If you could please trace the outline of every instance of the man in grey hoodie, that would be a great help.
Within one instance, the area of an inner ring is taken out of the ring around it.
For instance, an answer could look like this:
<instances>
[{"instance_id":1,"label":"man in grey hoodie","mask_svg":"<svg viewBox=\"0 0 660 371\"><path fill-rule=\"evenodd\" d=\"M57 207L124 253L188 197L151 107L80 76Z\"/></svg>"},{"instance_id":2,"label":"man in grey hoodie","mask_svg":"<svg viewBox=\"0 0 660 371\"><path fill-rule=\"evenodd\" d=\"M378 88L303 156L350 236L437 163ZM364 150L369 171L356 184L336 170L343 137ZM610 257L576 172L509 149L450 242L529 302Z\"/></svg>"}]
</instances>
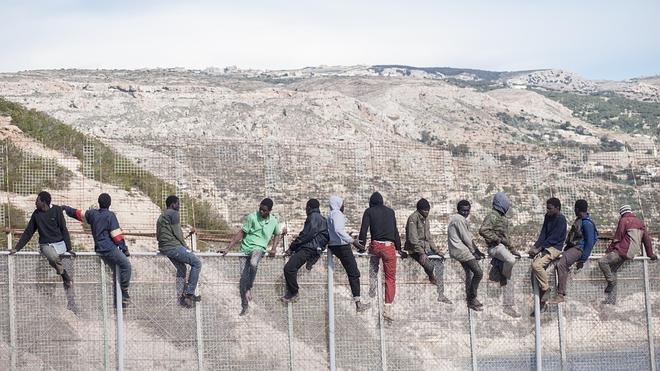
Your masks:
<instances>
[{"instance_id":1,"label":"man in grey hoodie","mask_svg":"<svg viewBox=\"0 0 660 371\"><path fill-rule=\"evenodd\" d=\"M179 305L189 308L194 307L195 303L201 301L201 296L195 294L196 287L201 270L201 260L191 252L187 247L180 224L179 207L179 197L171 195L166 198L166 209L162 215L158 218L156 228L156 234L159 250L163 255L167 256L176 268L176 289L179 296ZM186 277L187 269L186 264L191 266L187 284Z\"/></svg>"},{"instance_id":2,"label":"man in grey hoodie","mask_svg":"<svg viewBox=\"0 0 660 371\"><path fill-rule=\"evenodd\" d=\"M363 312L369 308L370 304L362 302L360 298L360 273L350 245L355 246L361 253L366 251L364 246L350 236L345 230L346 219L343 213L344 209L343 200L338 196L331 196L329 200L329 207L330 209L327 220L329 239L328 247L334 256L338 257L347 274L351 290L356 307L357 312Z\"/></svg>"}]
</instances>

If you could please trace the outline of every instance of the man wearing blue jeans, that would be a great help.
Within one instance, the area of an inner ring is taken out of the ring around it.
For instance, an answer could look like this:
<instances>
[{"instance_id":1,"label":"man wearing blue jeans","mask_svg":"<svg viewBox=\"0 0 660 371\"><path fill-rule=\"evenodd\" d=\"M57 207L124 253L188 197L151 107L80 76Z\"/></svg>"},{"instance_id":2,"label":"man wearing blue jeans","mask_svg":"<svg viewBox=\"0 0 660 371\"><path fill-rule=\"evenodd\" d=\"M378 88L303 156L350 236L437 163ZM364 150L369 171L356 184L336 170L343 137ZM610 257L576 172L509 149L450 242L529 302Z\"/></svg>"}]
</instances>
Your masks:
<instances>
[{"instance_id":1,"label":"man wearing blue jeans","mask_svg":"<svg viewBox=\"0 0 660 371\"><path fill-rule=\"evenodd\" d=\"M195 294L197 284L201 270L201 262L187 247L180 224L179 207L179 197L171 195L166 198L166 211L157 219L156 233L160 253L168 257L176 268L176 284L177 296L179 296L179 304L184 307L190 308L194 307L195 303L201 301L201 296ZM186 264L191 266L187 284L186 277L187 269Z\"/></svg>"},{"instance_id":2,"label":"man wearing blue jeans","mask_svg":"<svg viewBox=\"0 0 660 371\"><path fill-rule=\"evenodd\" d=\"M115 275L119 274L119 278L122 297L122 305L125 309L129 304L130 297L128 291L131 275L131 265L127 257L130 255L122 234L116 215L109 208L111 204L111 196L106 193L101 193L98 198L99 209L90 209L84 212L80 209L76 209L65 205L61 206L65 211L68 216L83 222L87 222L91 227L96 252L106 264L110 266Z\"/></svg>"}]
</instances>

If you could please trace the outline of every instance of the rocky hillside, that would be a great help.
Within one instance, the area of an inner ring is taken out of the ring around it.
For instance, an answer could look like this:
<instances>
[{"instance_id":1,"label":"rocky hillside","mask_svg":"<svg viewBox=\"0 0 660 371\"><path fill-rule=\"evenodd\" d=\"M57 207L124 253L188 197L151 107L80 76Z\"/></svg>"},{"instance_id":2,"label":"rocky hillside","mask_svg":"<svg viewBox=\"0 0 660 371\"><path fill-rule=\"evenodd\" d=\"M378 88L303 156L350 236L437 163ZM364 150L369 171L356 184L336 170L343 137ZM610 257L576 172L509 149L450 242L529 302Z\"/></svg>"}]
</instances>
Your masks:
<instances>
[{"instance_id":1,"label":"rocky hillside","mask_svg":"<svg viewBox=\"0 0 660 371\"><path fill-rule=\"evenodd\" d=\"M79 70L31 71L0 75L0 97L43 112L91 138L99 139L142 171L146 171L215 206L222 217L236 225L264 194L278 196L287 219L297 225L303 217L301 207L307 196L325 197L329 192L345 193L352 203L352 217L356 219L373 189L385 190L393 204L408 213L418 196L434 197L440 230L457 197L470 197L485 203L495 189L504 189L521 195L521 204L533 209L546 194L561 194L560 188L569 200L579 195L562 178L574 179L570 173L590 168L589 179L608 179L603 189L608 198L604 211L632 196L618 197L616 189L632 179L624 173L628 162L624 149L644 155L643 184L650 184L652 192L643 196L651 201L658 195L652 185L658 169L655 141L660 121L657 77L618 82L590 81L561 70L498 72L445 68L419 68L404 66L325 67L285 71L260 71L235 69ZM548 158L558 158L551 169L560 173L546 180ZM544 211L532 209L521 221L535 219Z\"/></svg>"}]
</instances>

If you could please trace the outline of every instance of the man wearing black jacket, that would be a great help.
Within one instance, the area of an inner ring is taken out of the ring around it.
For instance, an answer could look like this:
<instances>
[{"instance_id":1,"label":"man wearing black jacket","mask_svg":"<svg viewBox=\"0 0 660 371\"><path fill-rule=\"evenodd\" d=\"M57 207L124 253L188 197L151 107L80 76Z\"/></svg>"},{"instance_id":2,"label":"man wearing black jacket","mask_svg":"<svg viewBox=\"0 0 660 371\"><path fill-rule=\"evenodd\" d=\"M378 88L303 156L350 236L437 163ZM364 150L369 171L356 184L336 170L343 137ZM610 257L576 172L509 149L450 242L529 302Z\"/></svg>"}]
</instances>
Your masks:
<instances>
[{"instance_id":1,"label":"man wearing black jacket","mask_svg":"<svg viewBox=\"0 0 660 371\"><path fill-rule=\"evenodd\" d=\"M406 252L402 250L400 238L396 222L395 212L391 208L384 206L383 196L378 192L374 192L371 196L369 202L369 208L366 209L363 215L359 237L359 241L364 247L366 243L367 230L371 232L371 242L369 250L371 256L370 260L371 280L377 274L380 259L383 259L385 286L385 303L383 317L390 322L394 319L391 306L394 300L396 288L395 284L396 272L396 264L397 258L395 250L404 258L408 256ZM370 289L370 296L374 296L376 292ZM370 281L371 288L376 286Z\"/></svg>"},{"instance_id":2,"label":"man wearing black jacket","mask_svg":"<svg viewBox=\"0 0 660 371\"><path fill-rule=\"evenodd\" d=\"M280 299L284 303L297 301L299 288L297 281L297 271L308 261L315 261L327 245L329 238L326 219L320 213L320 202L316 199L309 199L306 205L306 211L307 217L304 224L304 228L297 237L291 244L286 255L292 255L284 267L284 276L286 281L287 293Z\"/></svg>"},{"instance_id":3,"label":"man wearing black jacket","mask_svg":"<svg viewBox=\"0 0 660 371\"><path fill-rule=\"evenodd\" d=\"M75 256L72 250L70 238L64 217L62 208L56 205L50 206L51 200L51 196L47 191L43 191L38 194L35 203L36 209L33 213L20 239L10 254L13 254L20 250L29 242L35 231L39 231L39 247L41 254L45 256L49 263L62 278L64 287L68 289L72 286L72 278L64 268L60 256L66 251Z\"/></svg>"}]
</instances>

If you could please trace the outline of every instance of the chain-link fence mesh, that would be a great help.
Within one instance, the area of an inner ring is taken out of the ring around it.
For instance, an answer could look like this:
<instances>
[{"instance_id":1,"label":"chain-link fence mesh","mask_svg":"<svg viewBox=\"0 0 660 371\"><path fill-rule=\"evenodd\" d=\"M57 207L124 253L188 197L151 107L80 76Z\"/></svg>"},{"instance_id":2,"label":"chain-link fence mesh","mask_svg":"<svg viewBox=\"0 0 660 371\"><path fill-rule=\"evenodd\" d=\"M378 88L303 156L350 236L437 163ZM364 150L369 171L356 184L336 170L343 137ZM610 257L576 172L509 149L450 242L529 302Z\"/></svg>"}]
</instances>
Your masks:
<instances>
[{"instance_id":1,"label":"chain-link fence mesh","mask_svg":"<svg viewBox=\"0 0 660 371\"><path fill-rule=\"evenodd\" d=\"M127 370L154 369L180 370L207 369L250 369L297 370L326 369L330 367L327 257L322 257L310 271L300 268L300 299L287 307L278 300L285 290L282 273L285 260L281 257L261 259L247 316L238 316L241 308L238 286L246 258L206 255L202 256L203 268L198 290L203 300L194 308L182 308L177 301L175 268L164 256L142 255L130 257L133 268L130 307L123 309L123 363ZM361 273L361 299L373 305L367 311L357 314L345 273L338 259L333 257L334 326L335 362L337 370L450 370L454 369L525 370L536 367L533 298L528 258L517 261L512 281L514 309L522 316L514 317L504 311L505 288L484 278L478 296L484 304L483 312L468 312L465 303L464 269L455 261L443 261L442 290L430 283L421 266L411 259L398 261L394 322L381 322L382 302L369 294L369 258L356 257ZM72 289L66 289L44 257L30 253L11 257L0 255L0 359L7 369L29 370L42 369L99 370L117 368L117 327L112 270L91 254L63 259L75 282ZM580 271L571 273L566 304L549 306L541 315L542 360L544 369L646 369L650 367L649 341L658 341L657 264L649 264L649 280L645 280L642 260L627 261L619 270L615 304L605 304L604 281L594 258ZM645 281L650 291L652 338L648 337L647 309L645 303ZM439 291L454 303L438 302ZM487 274L488 261L480 262ZM552 266L549 279L555 281Z\"/></svg>"}]
</instances>

